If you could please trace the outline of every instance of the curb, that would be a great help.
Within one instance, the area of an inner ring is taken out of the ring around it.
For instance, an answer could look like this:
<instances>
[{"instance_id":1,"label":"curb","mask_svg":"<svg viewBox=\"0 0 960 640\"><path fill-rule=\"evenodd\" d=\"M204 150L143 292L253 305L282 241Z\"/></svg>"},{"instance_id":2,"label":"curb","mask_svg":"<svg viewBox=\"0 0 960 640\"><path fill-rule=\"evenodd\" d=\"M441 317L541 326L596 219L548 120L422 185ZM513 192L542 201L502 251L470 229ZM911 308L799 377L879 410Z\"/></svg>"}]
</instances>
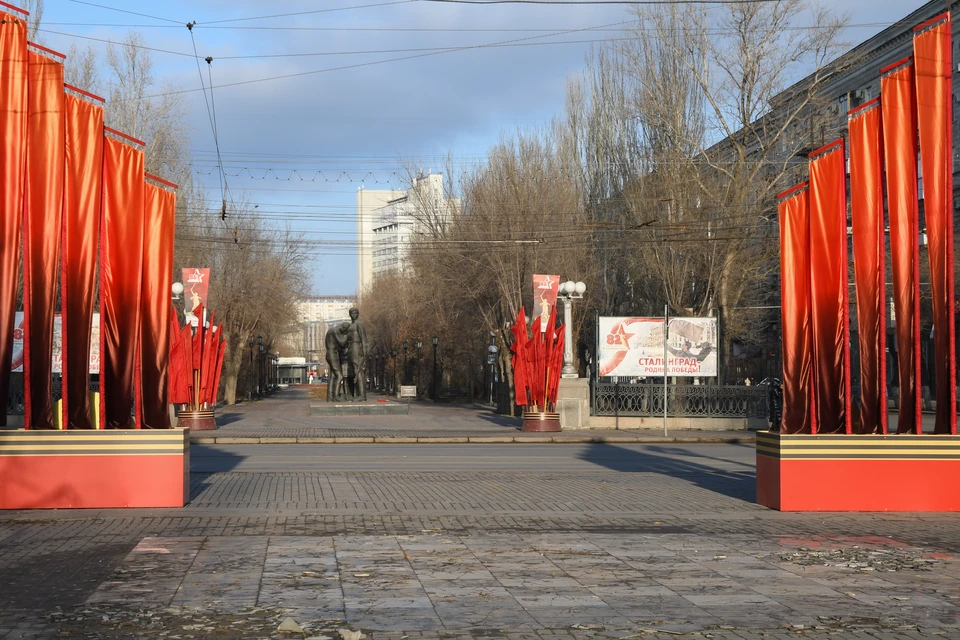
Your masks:
<instances>
[{"instance_id":1,"label":"curb","mask_svg":"<svg viewBox=\"0 0 960 640\"><path fill-rule=\"evenodd\" d=\"M691 444L699 443L752 444L756 441L755 435L733 436L684 436L670 437L638 435L570 435L558 436L528 434L512 436L436 436L420 437L398 436L378 436L322 437L318 436L300 437L252 437L191 435L190 440L191 444L506 444L510 443L523 444Z\"/></svg>"}]
</instances>

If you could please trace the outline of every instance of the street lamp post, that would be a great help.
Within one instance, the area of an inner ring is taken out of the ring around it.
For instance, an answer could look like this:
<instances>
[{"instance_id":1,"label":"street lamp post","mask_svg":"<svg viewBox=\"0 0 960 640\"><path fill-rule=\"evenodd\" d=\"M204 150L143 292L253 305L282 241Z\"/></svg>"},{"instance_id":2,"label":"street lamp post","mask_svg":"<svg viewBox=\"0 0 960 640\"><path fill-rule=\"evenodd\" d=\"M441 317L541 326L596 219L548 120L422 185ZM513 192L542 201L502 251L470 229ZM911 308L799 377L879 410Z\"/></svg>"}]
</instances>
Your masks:
<instances>
[{"instance_id":1,"label":"street lamp post","mask_svg":"<svg viewBox=\"0 0 960 640\"><path fill-rule=\"evenodd\" d=\"M391 354L393 358L393 373L391 387L390 391L392 396L396 391L397 377L397 361L398 351L395 347L391 350Z\"/></svg>"},{"instance_id":2,"label":"street lamp post","mask_svg":"<svg viewBox=\"0 0 960 640\"><path fill-rule=\"evenodd\" d=\"M438 336L432 336L433 354L433 363L432 386L431 396L435 403L437 400L437 392L438 388L437 381L437 364L438 342Z\"/></svg>"},{"instance_id":3,"label":"street lamp post","mask_svg":"<svg viewBox=\"0 0 960 640\"><path fill-rule=\"evenodd\" d=\"M258 351L259 353L257 363L257 379L258 399L262 399L264 395L263 382L263 356L264 352L263 339L262 335L258 335L257 338Z\"/></svg>"},{"instance_id":4,"label":"street lamp post","mask_svg":"<svg viewBox=\"0 0 960 640\"><path fill-rule=\"evenodd\" d=\"M417 387L417 393L420 393L422 351L422 340L418 337L415 342L417 362L415 373L415 384Z\"/></svg>"},{"instance_id":5,"label":"street lamp post","mask_svg":"<svg viewBox=\"0 0 960 640\"><path fill-rule=\"evenodd\" d=\"M401 381L401 385L407 385L408 355L408 341L404 341L402 346L403 346L403 356L404 369L402 370Z\"/></svg>"},{"instance_id":6,"label":"street lamp post","mask_svg":"<svg viewBox=\"0 0 960 640\"><path fill-rule=\"evenodd\" d=\"M488 362L490 366L489 383L489 403L493 405L494 385L496 355L498 352L498 348L495 343L496 339L496 335L492 330L490 333L490 344L488 347Z\"/></svg>"},{"instance_id":7,"label":"street lamp post","mask_svg":"<svg viewBox=\"0 0 960 640\"><path fill-rule=\"evenodd\" d=\"M563 365L560 375L565 378L579 378L577 370L573 364L572 323L572 300L577 299L582 299L586 286L583 282L566 281L559 286L559 296L564 306L564 323L565 329L564 342Z\"/></svg>"}]
</instances>

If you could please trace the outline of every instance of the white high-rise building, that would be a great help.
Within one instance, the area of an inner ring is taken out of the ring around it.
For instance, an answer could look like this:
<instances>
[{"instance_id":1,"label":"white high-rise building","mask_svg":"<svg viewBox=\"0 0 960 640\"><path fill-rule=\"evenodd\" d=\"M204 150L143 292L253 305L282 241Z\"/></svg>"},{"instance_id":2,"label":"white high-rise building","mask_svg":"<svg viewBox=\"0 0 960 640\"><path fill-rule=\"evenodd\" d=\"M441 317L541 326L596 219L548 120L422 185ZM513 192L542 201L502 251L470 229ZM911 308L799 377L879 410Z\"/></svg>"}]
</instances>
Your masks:
<instances>
[{"instance_id":1,"label":"white high-rise building","mask_svg":"<svg viewBox=\"0 0 960 640\"><path fill-rule=\"evenodd\" d=\"M358 298L371 286L373 279L373 253L375 210L384 206L391 201L404 195L404 191L396 190L367 190L362 186L358 189L356 198L357 208L358 264Z\"/></svg>"},{"instance_id":2,"label":"white high-rise building","mask_svg":"<svg viewBox=\"0 0 960 640\"><path fill-rule=\"evenodd\" d=\"M411 188L403 192L393 192L394 196L387 201L371 209L369 213L370 225L361 237L359 284L360 295L371 286L377 277L392 272L403 272L407 267L411 242L417 237L428 237L443 226L459 205L459 201L444 196L443 174L429 174L417 178ZM358 197L358 219L365 223L365 216ZM375 192L363 191L365 199L370 193L385 194L389 192Z\"/></svg>"}]
</instances>

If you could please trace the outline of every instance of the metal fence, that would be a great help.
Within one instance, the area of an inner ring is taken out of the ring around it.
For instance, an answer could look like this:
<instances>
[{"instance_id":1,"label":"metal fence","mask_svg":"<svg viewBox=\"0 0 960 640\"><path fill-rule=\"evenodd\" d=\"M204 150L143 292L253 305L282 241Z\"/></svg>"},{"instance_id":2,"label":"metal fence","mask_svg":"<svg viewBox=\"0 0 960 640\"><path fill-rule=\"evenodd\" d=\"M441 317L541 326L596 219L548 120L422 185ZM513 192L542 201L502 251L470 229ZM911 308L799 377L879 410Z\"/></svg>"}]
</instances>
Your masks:
<instances>
[{"instance_id":1,"label":"metal fence","mask_svg":"<svg viewBox=\"0 0 960 640\"><path fill-rule=\"evenodd\" d=\"M667 385L667 416L672 417L736 418L765 418L768 414L768 400L766 387L699 385ZM649 417L663 416L664 410L664 386L660 384L621 384L594 382L592 414L599 416L626 416Z\"/></svg>"},{"instance_id":2,"label":"metal fence","mask_svg":"<svg viewBox=\"0 0 960 640\"><path fill-rule=\"evenodd\" d=\"M24 415L24 390L23 375L19 373L14 373L11 377L9 391L7 401L7 415ZM62 377L58 374L54 374L52 381L52 399L54 403L62 399ZM89 392L99 392L99 381L95 379L91 379L89 386Z\"/></svg>"}]
</instances>

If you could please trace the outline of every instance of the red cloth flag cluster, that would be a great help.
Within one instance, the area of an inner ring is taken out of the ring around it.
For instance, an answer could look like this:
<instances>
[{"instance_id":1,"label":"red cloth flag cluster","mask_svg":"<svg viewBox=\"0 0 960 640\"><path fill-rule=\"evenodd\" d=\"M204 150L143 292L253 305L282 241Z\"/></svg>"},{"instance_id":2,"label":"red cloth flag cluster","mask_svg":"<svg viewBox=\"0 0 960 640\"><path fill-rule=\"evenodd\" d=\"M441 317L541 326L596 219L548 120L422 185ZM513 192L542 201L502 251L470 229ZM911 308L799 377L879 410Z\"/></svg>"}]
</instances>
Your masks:
<instances>
[{"instance_id":1,"label":"red cloth flag cluster","mask_svg":"<svg viewBox=\"0 0 960 640\"><path fill-rule=\"evenodd\" d=\"M186 404L189 410L200 410L205 405L213 406L216 402L225 351L225 342L221 338L222 334L221 327L214 324L214 313L208 323L201 323L194 333L189 322L181 328L175 311L171 310L171 335L169 357L170 369L168 401L172 404ZM202 305L193 311L198 318L204 318Z\"/></svg>"},{"instance_id":2,"label":"red cloth flag cluster","mask_svg":"<svg viewBox=\"0 0 960 640\"><path fill-rule=\"evenodd\" d=\"M535 411L552 411L556 405L564 346L564 325L556 328L555 307L544 327L539 316L532 325L532 337L528 337L525 310L522 306L516 322L511 330L515 339L511 346L516 402L517 406L530 407Z\"/></svg>"},{"instance_id":3,"label":"red cloth flag cluster","mask_svg":"<svg viewBox=\"0 0 960 640\"><path fill-rule=\"evenodd\" d=\"M921 355L920 292L920 200L926 225L934 346L930 353L937 406L935 434L957 434L953 203L952 88L951 14L944 13L914 28L914 55L880 69L880 97L849 112L851 205L861 358L861 433L887 433L885 310L884 199L888 210L899 395L898 433L922 433ZM811 155L808 204L797 199L780 201L783 287L785 433L851 433L847 240L844 145L842 138ZM807 345L805 329L808 287L813 344ZM815 420L809 420L802 405L810 385L814 390L810 402ZM806 374L806 361L812 360L812 386ZM808 242L809 262L802 255ZM923 175L922 196L917 180Z\"/></svg>"}]
</instances>

